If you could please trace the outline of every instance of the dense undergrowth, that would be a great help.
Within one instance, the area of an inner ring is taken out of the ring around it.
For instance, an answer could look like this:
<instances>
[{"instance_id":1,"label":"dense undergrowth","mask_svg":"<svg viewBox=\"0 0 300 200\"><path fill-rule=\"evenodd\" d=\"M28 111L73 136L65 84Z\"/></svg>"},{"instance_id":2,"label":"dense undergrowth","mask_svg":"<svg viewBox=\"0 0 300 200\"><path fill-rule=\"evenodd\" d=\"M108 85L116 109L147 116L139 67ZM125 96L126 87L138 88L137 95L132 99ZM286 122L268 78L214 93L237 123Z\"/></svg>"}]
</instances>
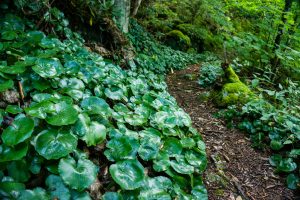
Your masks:
<instances>
[{"instance_id":1,"label":"dense undergrowth","mask_svg":"<svg viewBox=\"0 0 300 200\"><path fill-rule=\"evenodd\" d=\"M138 51L148 52L141 56L137 66L125 71L110 61L86 49L80 36L67 28L67 21L56 8L57 18L49 12L49 18L58 32L66 37L63 41L54 34L46 34L36 29L34 23L24 17L1 10L0 34L0 91L4 97L1 111L0 182L0 195L2 199L89 199L93 198L118 199L207 199L207 193L201 176L206 167L206 159L205 146L200 135L191 125L191 119L176 103L175 99L166 92L166 86L163 77L154 73L164 71L168 68L179 68L186 62L193 61L192 56L187 56L186 60L182 60L183 54L162 46L156 46L150 39L144 40L146 49L140 50L144 44L134 43ZM174 53L179 55L171 58ZM160 48L166 54L162 54Z\"/></svg>"},{"instance_id":2,"label":"dense undergrowth","mask_svg":"<svg viewBox=\"0 0 300 200\"><path fill-rule=\"evenodd\" d=\"M249 87L256 95L244 103L239 100L225 105L229 107L219 112L218 116L226 119L229 127L235 126L248 133L253 143L253 147L263 149L270 149L273 155L270 158L270 164L276 168L276 173L287 174L287 184L290 189L297 189L299 186L299 171L300 139L299 135L300 129L300 109L298 104L300 99L299 83L288 80L285 85L278 84L278 90L265 87L271 83L268 79L260 78L249 81ZM224 72L220 66L220 62L216 61L206 63L201 69L200 81L199 84L203 87L213 87L219 81L224 81ZM241 91L237 90L235 95L238 96ZM229 94L221 94L226 96Z\"/></svg>"}]
</instances>

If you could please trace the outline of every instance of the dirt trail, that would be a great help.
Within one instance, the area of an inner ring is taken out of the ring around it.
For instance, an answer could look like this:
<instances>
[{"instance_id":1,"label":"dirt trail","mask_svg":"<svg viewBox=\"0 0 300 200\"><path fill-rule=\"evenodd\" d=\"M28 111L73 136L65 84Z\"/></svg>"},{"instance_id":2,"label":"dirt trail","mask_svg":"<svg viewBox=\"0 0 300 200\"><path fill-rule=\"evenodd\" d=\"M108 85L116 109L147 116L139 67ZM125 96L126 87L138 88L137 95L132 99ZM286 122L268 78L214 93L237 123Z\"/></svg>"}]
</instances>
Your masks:
<instances>
[{"instance_id":1,"label":"dirt trail","mask_svg":"<svg viewBox=\"0 0 300 200\"><path fill-rule=\"evenodd\" d=\"M222 120L214 118L212 115L218 111L211 103L207 103L199 100L199 95L206 91L198 85L197 80L191 80L195 77L199 75L199 66L191 66L190 68L170 74L167 78L168 85L170 94L176 98L178 103L191 117L194 125L202 134L207 147L207 152L209 163L204 178L205 183L209 193L209 200L239 200L243 199L258 200L279 200L300 199L295 197L292 191L286 188L283 180L274 173L274 169L269 165L268 158L271 153L254 150L251 146L251 143L244 133L234 129L228 129Z\"/></svg>"}]
</instances>

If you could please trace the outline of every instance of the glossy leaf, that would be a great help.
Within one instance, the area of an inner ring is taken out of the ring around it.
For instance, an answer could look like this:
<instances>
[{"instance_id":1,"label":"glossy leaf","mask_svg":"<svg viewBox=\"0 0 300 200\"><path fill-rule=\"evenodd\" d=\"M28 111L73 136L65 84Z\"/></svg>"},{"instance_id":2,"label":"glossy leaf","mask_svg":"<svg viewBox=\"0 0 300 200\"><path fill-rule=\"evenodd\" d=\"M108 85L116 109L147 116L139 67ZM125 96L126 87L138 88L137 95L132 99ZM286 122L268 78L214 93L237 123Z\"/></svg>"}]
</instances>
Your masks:
<instances>
[{"instance_id":1,"label":"glossy leaf","mask_svg":"<svg viewBox=\"0 0 300 200\"><path fill-rule=\"evenodd\" d=\"M17 114L22 112L23 110L23 109L16 105L8 105L5 110L5 111L10 113L13 114Z\"/></svg>"},{"instance_id":2,"label":"glossy leaf","mask_svg":"<svg viewBox=\"0 0 300 200\"><path fill-rule=\"evenodd\" d=\"M79 158L77 161L73 158L69 156L70 157L64 158L62 158L59 163L59 173L65 183L73 189L80 191L82 191L87 188L95 181L97 174L97 167L89 160L83 158Z\"/></svg>"},{"instance_id":3,"label":"glossy leaf","mask_svg":"<svg viewBox=\"0 0 300 200\"><path fill-rule=\"evenodd\" d=\"M164 145L163 144L163 149L169 156L173 156L180 155L182 151L182 149L183 149L181 144L179 140L175 138L171 138L171 137L166 139Z\"/></svg>"},{"instance_id":4,"label":"glossy leaf","mask_svg":"<svg viewBox=\"0 0 300 200\"><path fill-rule=\"evenodd\" d=\"M61 177L59 176L53 175L49 175L51 176L48 176L45 182L45 183L48 188L49 194L50 192L51 199L53 199L57 198L61 200L68 200L71 198L71 194L69 189L66 186L63 181Z\"/></svg>"},{"instance_id":5,"label":"glossy leaf","mask_svg":"<svg viewBox=\"0 0 300 200\"><path fill-rule=\"evenodd\" d=\"M0 79L0 92L3 92L9 89L13 88L14 84L13 80L9 79L10 80L6 80Z\"/></svg>"},{"instance_id":6,"label":"glossy leaf","mask_svg":"<svg viewBox=\"0 0 300 200\"><path fill-rule=\"evenodd\" d=\"M45 190L39 187L37 188L36 188L32 190L24 190L20 192L20 197L19 195L18 200L26 200L31 199L29 200L34 200L49 199L49 197Z\"/></svg>"},{"instance_id":7,"label":"glossy leaf","mask_svg":"<svg viewBox=\"0 0 300 200\"><path fill-rule=\"evenodd\" d=\"M90 118L85 114L81 114L79 115L79 119L76 123L74 127L74 132L79 136L83 137L83 139L87 144L89 146L96 146L97 144L101 144L106 138L106 127L103 125L95 121L91 122Z\"/></svg>"},{"instance_id":8,"label":"glossy leaf","mask_svg":"<svg viewBox=\"0 0 300 200\"><path fill-rule=\"evenodd\" d=\"M7 166L8 174L11 177L16 181L19 182L25 182L29 180L30 176L30 174L28 168L29 168L27 162L24 160L20 160L18 161L14 161L8 164L10 165Z\"/></svg>"},{"instance_id":9,"label":"glossy leaf","mask_svg":"<svg viewBox=\"0 0 300 200\"><path fill-rule=\"evenodd\" d=\"M139 188L142 184L145 178L144 169L141 163L140 163L136 160L127 160L123 161L120 161L110 166L109 171L114 181L119 184L122 189L129 190L133 190Z\"/></svg>"},{"instance_id":10,"label":"glossy leaf","mask_svg":"<svg viewBox=\"0 0 300 200\"><path fill-rule=\"evenodd\" d=\"M100 114L104 116L110 115L111 111L110 107L109 106L106 102L106 101L100 98L96 97L90 97L86 98L82 101L81 106L87 113L92 114Z\"/></svg>"},{"instance_id":11,"label":"glossy leaf","mask_svg":"<svg viewBox=\"0 0 300 200\"><path fill-rule=\"evenodd\" d=\"M24 142L22 143L21 143L12 147L7 146L4 144L0 145L0 162L5 162L9 161L18 160L22 159L27 153L28 149L28 144Z\"/></svg>"},{"instance_id":12,"label":"glossy leaf","mask_svg":"<svg viewBox=\"0 0 300 200\"><path fill-rule=\"evenodd\" d=\"M34 123L33 119L25 117L14 120L13 122L9 127L4 130L1 136L4 144L8 145L9 146L13 146L18 144L24 141L30 137L33 131L34 127Z\"/></svg>"},{"instance_id":13,"label":"glossy leaf","mask_svg":"<svg viewBox=\"0 0 300 200\"><path fill-rule=\"evenodd\" d=\"M45 78L53 78L58 76L63 72L63 68L59 60L55 58L48 59L44 58L41 58L36 61L36 65L32 67L33 70L42 77Z\"/></svg>"},{"instance_id":14,"label":"glossy leaf","mask_svg":"<svg viewBox=\"0 0 300 200\"><path fill-rule=\"evenodd\" d=\"M64 102L57 103L53 105L53 109L51 113L47 115L46 119L47 123L48 123L54 126L60 126L73 124L77 121L78 117L78 113L74 106L69 104L68 103L63 101Z\"/></svg>"},{"instance_id":15,"label":"glossy leaf","mask_svg":"<svg viewBox=\"0 0 300 200\"><path fill-rule=\"evenodd\" d=\"M58 159L66 156L74 150L76 149L77 143L77 138L70 131L49 129L50 130L45 130L41 132L35 137L34 144L36 151L42 156L48 160L53 159Z\"/></svg>"},{"instance_id":16,"label":"glossy leaf","mask_svg":"<svg viewBox=\"0 0 300 200\"><path fill-rule=\"evenodd\" d=\"M124 97L124 93L122 89L117 87L113 87L111 88L106 88L104 92L106 96L107 97L113 100L120 100Z\"/></svg>"},{"instance_id":17,"label":"glossy leaf","mask_svg":"<svg viewBox=\"0 0 300 200\"><path fill-rule=\"evenodd\" d=\"M125 159L133 159L135 158L139 148L139 144L137 140L133 138L126 136L121 136L123 137L118 137L114 138L107 143L106 146L109 149L105 151L105 154L108 159L112 161L117 161Z\"/></svg>"},{"instance_id":18,"label":"glossy leaf","mask_svg":"<svg viewBox=\"0 0 300 200\"><path fill-rule=\"evenodd\" d=\"M196 167L201 172L202 172L206 169L207 163L206 153L204 152L198 152L190 150L185 153L185 158L189 164Z\"/></svg>"}]
</instances>

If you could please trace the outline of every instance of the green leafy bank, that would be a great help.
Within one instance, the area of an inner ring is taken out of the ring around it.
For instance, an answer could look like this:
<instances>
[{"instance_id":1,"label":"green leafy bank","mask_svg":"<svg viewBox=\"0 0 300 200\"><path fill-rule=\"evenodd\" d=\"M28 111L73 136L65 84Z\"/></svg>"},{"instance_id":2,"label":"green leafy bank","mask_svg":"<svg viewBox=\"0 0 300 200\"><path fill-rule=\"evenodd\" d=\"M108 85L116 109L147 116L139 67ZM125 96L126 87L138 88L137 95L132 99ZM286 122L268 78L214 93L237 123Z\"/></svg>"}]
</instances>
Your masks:
<instances>
[{"instance_id":1,"label":"green leafy bank","mask_svg":"<svg viewBox=\"0 0 300 200\"><path fill-rule=\"evenodd\" d=\"M56 30L64 34L65 40L61 40L54 34L47 35L35 29L35 24L25 18L21 18L13 13L7 13L1 10L0 31L0 94L8 98L2 98L0 113L1 128L0 151L0 199L84 199L99 198L92 195L91 185L98 182L103 183L98 190L101 199L207 199L207 193L202 181L202 174L206 167L207 162L204 144L200 135L191 125L191 119L176 103L175 99L166 92L166 85L162 76L153 73L154 67L146 67L148 63L137 62L144 67L133 66L130 70L125 71L110 61L86 49L80 36L68 29L66 20L61 12L51 9L48 13L51 20L57 19L60 28Z\"/></svg>"},{"instance_id":2,"label":"green leafy bank","mask_svg":"<svg viewBox=\"0 0 300 200\"><path fill-rule=\"evenodd\" d=\"M270 83L266 77L262 78L258 77L248 82L252 84L247 85L241 82L239 77L235 74L231 67L224 70L220 67L220 62L210 62L210 64L206 64L201 68L201 72L199 84L203 87L210 87L215 90L211 96L215 99L215 103L219 106L226 108L218 113L219 116L226 119L229 127L235 126L249 134L253 147L261 149L267 149L271 151L272 155L269 159L271 165L276 168L275 172L286 177L287 184L290 189L298 189L300 181L299 176L299 162L300 148L299 144L300 118L298 105L300 92L298 83L288 80L284 85L278 84L278 89L266 89L264 86Z\"/></svg>"}]
</instances>

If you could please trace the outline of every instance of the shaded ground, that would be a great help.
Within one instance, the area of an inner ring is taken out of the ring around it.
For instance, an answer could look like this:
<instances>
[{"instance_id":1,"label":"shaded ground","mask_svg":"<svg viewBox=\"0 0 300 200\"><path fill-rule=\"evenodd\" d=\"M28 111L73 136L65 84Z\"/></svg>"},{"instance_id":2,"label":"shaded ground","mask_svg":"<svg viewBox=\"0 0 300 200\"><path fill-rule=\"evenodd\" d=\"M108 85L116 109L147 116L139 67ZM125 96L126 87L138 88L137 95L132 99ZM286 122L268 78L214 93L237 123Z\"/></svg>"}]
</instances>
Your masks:
<instances>
[{"instance_id":1,"label":"shaded ground","mask_svg":"<svg viewBox=\"0 0 300 200\"><path fill-rule=\"evenodd\" d=\"M207 146L207 152L209 163L204 177L206 186L208 190L210 200L239 200L243 199L258 200L281 200L300 199L293 196L293 192L286 187L283 180L278 176L273 173L273 168L269 165L268 158L270 154L268 152L256 151L251 147L251 143L244 133L234 129L228 129L222 120L214 118L212 115L218 111L212 104L200 100L199 95L205 93L205 90L200 87L197 82L199 66L191 66L190 68L170 74L167 78L168 85L170 94L176 98L178 103L191 117L194 125L203 135L204 140Z\"/></svg>"}]
</instances>

